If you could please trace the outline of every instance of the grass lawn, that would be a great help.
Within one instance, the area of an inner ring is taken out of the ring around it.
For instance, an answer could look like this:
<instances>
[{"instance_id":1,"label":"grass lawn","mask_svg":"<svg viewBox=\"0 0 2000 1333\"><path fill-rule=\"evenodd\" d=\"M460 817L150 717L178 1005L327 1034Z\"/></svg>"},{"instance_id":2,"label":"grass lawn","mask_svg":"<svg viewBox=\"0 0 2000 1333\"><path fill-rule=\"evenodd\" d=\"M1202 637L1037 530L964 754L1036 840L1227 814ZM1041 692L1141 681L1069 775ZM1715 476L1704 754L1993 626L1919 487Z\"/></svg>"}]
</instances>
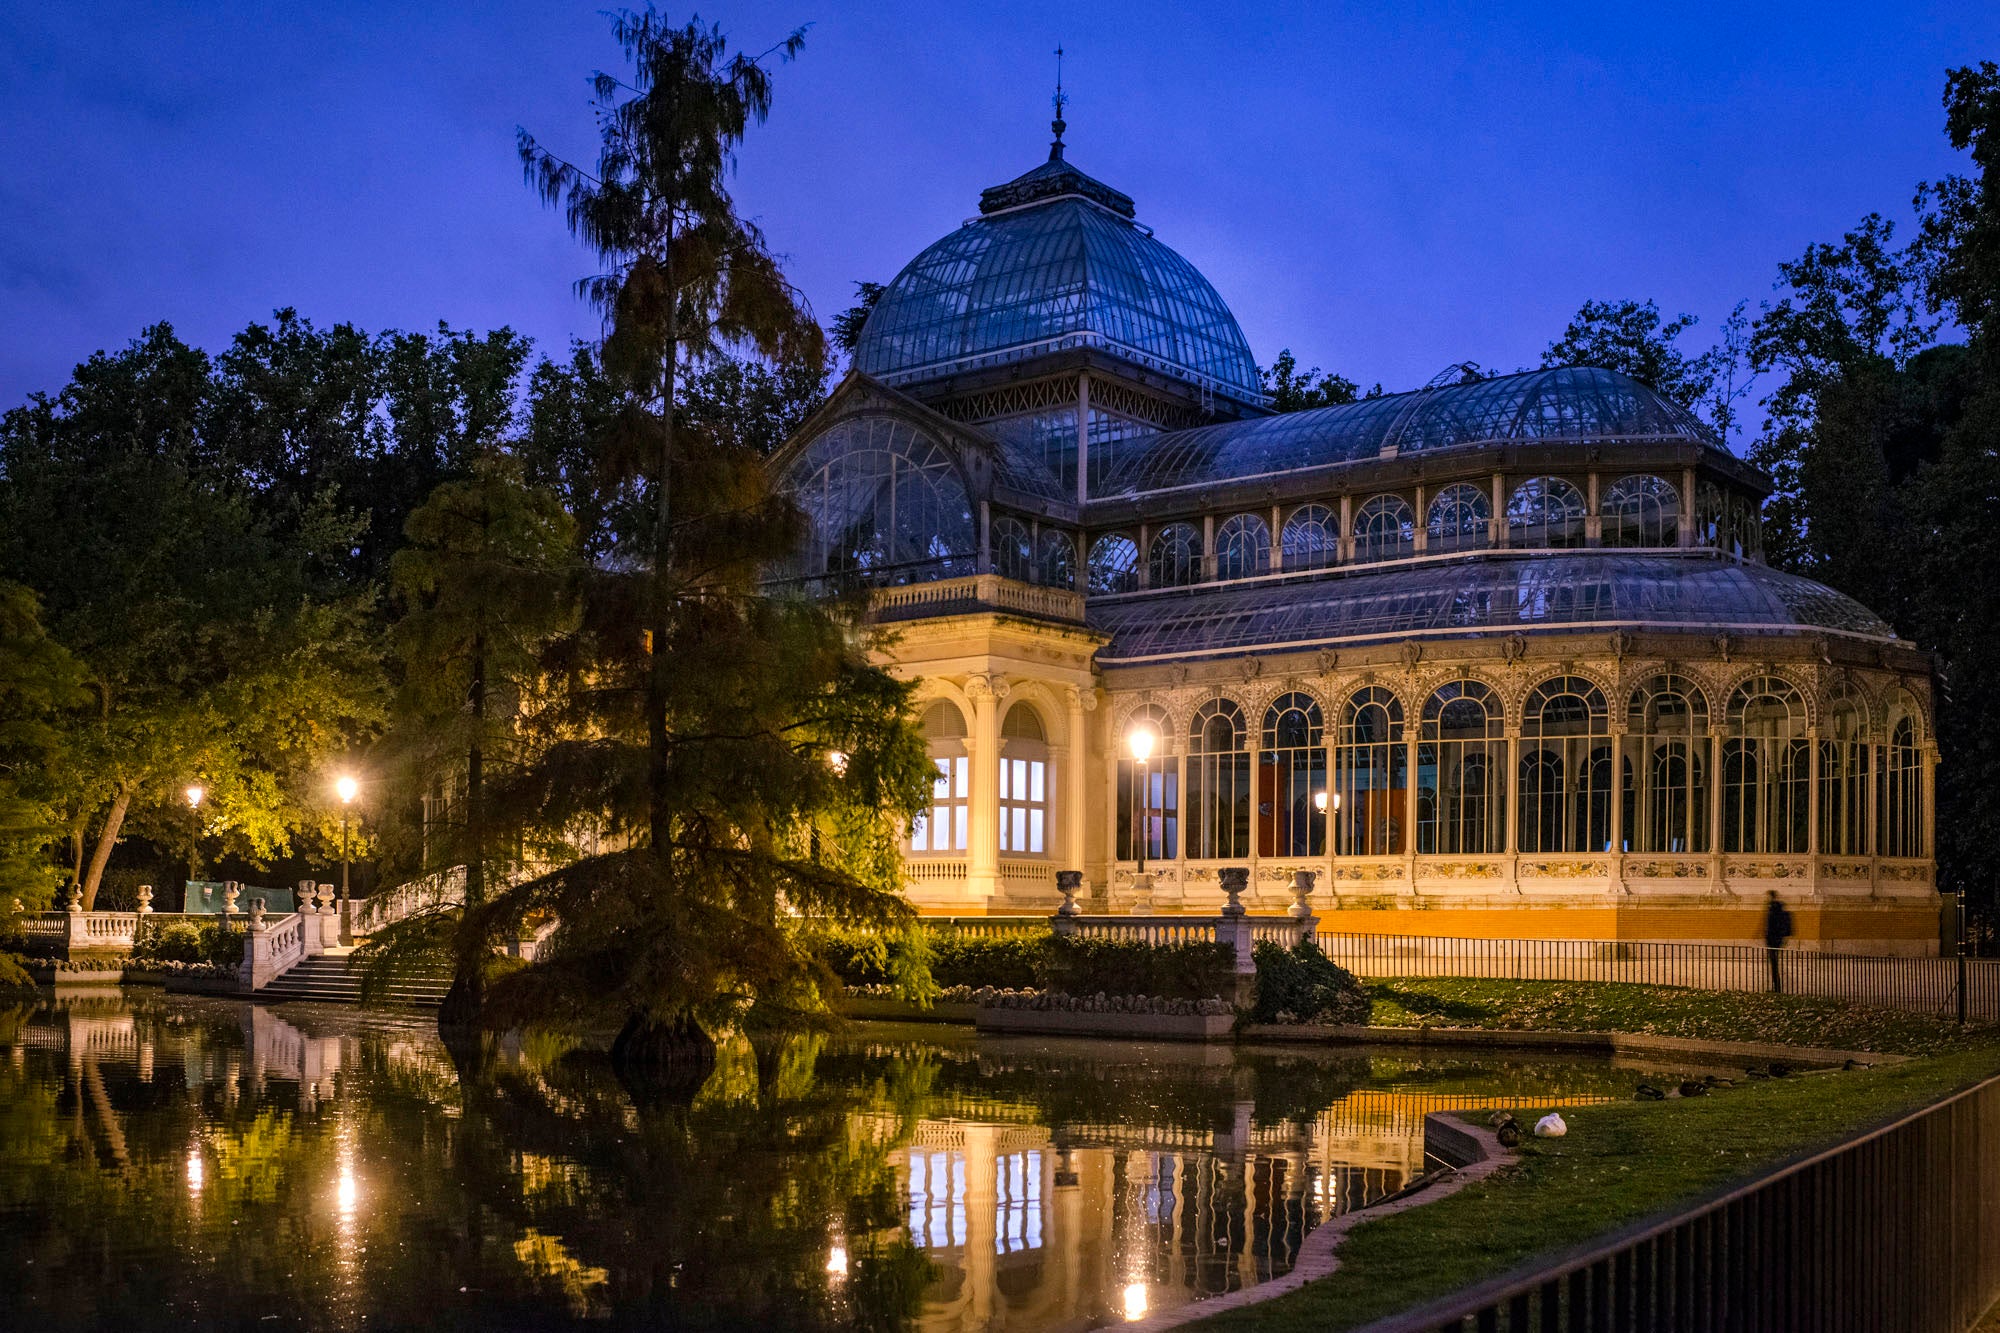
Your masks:
<instances>
[{"instance_id":1,"label":"grass lawn","mask_svg":"<svg viewBox=\"0 0 2000 1333\"><path fill-rule=\"evenodd\" d=\"M1827 1000L1756 993L1708 991L1618 983L1546 982L1416 978L1370 983L1374 1004L1371 1023L1388 1026L1450 1026L1521 1030L1614 1031L1706 1040L1759 1041L1828 1048L1919 1055L1962 1049L1969 1039L1996 1035L1991 1027L1960 1030L1955 1024L1923 1016Z\"/></svg>"},{"instance_id":2,"label":"grass lawn","mask_svg":"<svg viewBox=\"0 0 2000 1333\"><path fill-rule=\"evenodd\" d=\"M1289 1295L1202 1322L1202 1329L1341 1330L1436 1299L1545 1254L1584 1242L1891 1118L2000 1071L2000 1043L1991 1031L1960 1034L1956 1026L1805 1000L1634 986L1432 980L1382 983L1376 991L1375 1022L1632 1031L1922 1053L1916 1060L1870 1069L1740 1083L1704 1098L1565 1109L1568 1137L1524 1142L1517 1165L1445 1199L1358 1226L1340 1246L1338 1272Z\"/></svg>"}]
</instances>

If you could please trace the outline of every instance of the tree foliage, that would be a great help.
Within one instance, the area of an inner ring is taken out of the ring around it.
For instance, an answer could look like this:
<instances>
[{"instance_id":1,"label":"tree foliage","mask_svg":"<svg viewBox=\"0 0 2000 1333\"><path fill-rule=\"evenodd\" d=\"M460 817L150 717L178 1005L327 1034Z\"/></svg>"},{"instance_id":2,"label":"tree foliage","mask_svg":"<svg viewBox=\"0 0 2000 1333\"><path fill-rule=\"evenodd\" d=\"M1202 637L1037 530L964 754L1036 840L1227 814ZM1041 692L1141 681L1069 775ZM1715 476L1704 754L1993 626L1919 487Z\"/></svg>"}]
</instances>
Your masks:
<instances>
[{"instance_id":1,"label":"tree foliage","mask_svg":"<svg viewBox=\"0 0 2000 1333\"><path fill-rule=\"evenodd\" d=\"M1278 414L1356 402L1361 395L1357 383L1343 376L1321 370L1316 366L1300 372L1294 353L1287 347L1280 352L1270 368L1260 368L1259 375L1262 388L1271 398L1270 408ZM1383 392L1379 383L1369 391L1367 397L1377 397Z\"/></svg>"},{"instance_id":2,"label":"tree foliage","mask_svg":"<svg viewBox=\"0 0 2000 1333\"><path fill-rule=\"evenodd\" d=\"M1749 392L1749 380L1742 375L1747 327L1745 305L1740 303L1723 323L1721 340L1709 349L1691 354L1682 350L1681 341L1700 321L1687 313L1665 321L1655 301L1585 301L1561 335L1543 351L1543 367L1574 365L1611 369L1634 377L1690 411L1699 411L1726 442L1736 427L1737 402Z\"/></svg>"}]
</instances>

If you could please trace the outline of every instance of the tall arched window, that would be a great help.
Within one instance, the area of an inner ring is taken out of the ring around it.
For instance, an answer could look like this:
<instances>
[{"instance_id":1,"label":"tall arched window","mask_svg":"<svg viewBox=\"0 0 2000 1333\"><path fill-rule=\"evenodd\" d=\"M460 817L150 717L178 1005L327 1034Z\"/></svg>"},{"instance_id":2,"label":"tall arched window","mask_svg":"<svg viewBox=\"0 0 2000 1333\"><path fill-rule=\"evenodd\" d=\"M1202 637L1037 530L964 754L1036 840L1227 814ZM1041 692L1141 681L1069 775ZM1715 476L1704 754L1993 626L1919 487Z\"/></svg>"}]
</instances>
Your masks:
<instances>
[{"instance_id":1,"label":"tall arched window","mask_svg":"<svg viewBox=\"0 0 2000 1333\"><path fill-rule=\"evenodd\" d=\"M1237 858L1249 855L1251 793L1246 727L1241 709L1231 701L1215 698L1198 709L1190 725L1188 769L1188 856L1192 858Z\"/></svg>"},{"instance_id":2,"label":"tall arched window","mask_svg":"<svg viewBox=\"0 0 2000 1333\"><path fill-rule=\"evenodd\" d=\"M1512 546L1531 549L1582 547L1586 541L1588 508L1583 494L1570 482L1556 477L1534 477L1524 481L1513 490L1508 507L1509 542Z\"/></svg>"},{"instance_id":3,"label":"tall arched window","mask_svg":"<svg viewBox=\"0 0 2000 1333\"><path fill-rule=\"evenodd\" d=\"M1098 537L1091 545L1088 563L1088 592L1094 595L1106 595L1135 591L1138 586L1138 550L1135 542L1121 532Z\"/></svg>"},{"instance_id":4,"label":"tall arched window","mask_svg":"<svg viewBox=\"0 0 2000 1333\"><path fill-rule=\"evenodd\" d=\"M1003 748L999 763L1000 851L1024 855L1044 855L1048 850L1049 815L1052 807L1051 775L1049 753L1042 721L1031 705L1021 701L1009 708L1002 725Z\"/></svg>"},{"instance_id":5,"label":"tall arched window","mask_svg":"<svg viewBox=\"0 0 2000 1333\"><path fill-rule=\"evenodd\" d=\"M967 849L969 806L969 762L965 748L966 727L961 713L950 701L938 700L929 705L921 717L921 725L935 770L930 805L911 821L910 846L913 854L926 856L963 855Z\"/></svg>"},{"instance_id":6,"label":"tall arched window","mask_svg":"<svg viewBox=\"0 0 2000 1333\"><path fill-rule=\"evenodd\" d=\"M1259 854L1265 856L1318 856L1324 854L1324 818L1314 799L1327 791L1326 755L1322 714L1318 703L1305 693L1291 692L1279 697L1266 709L1258 775L1257 806Z\"/></svg>"},{"instance_id":7,"label":"tall arched window","mask_svg":"<svg viewBox=\"0 0 2000 1333\"><path fill-rule=\"evenodd\" d=\"M1462 679L1439 688L1425 703L1420 727L1418 751L1418 851L1429 854L1484 854L1502 851L1505 845L1504 804L1505 741L1501 707L1492 690L1480 682Z\"/></svg>"},{"instance_id":8,"label":"tall arched window","mask_svg":"<svg viewBox=\"0 0 2000 1333\"><path fill-rule=\"evenodd\" d=\"M1282 535L1282 562L1286 571L1327 567L1338 562L1340 526L1338 513L1324 505L1308 504L1295 509L1285 522Z\"/></svg>"},{"instance_id":9,"label":"tall arched window","mask_svg":"<svg viewBox=\"0 0 2000 1333\"><path fill-rule=\"evenodd\" d=\"M1432 554L1488 546L1490 539L1491 501L1483 488L1465 483L1457 483L1443 488L1430 503L1427 524L1427 552Z\"/></svg>"},{"instance_id":10,"label":"tall arched window","mask_svg":"<svg viewBox=\"0 0 2000 1333\"><path fill-rule=\"evenodd\" d=\"M865 416L838 423L807 447L788 469L783 487L801 508L808 522L807 546L801 554L801 572L808 577L855 574L875 583L896 584L950 577L973 572L977 546L971 502L949 454L940 444L896 418Z\"/></svg>"},{"instance_id":11,"label":"tall arched window","mask_svg":"<svg viewBox=\"0 0 2000 1333\"><path fill-rule=\"evenodd\" d=\"M1031 532L1028 525L1010 516L1002 515L992 519L989 535L994 572L1003 577L1025 582L1030 580L1033 570L1033 548Z\"/></svg>"},{"instance_id":12,"label":"tall arched window","mask_svg":"<svg viewBox=\"0 0 2000 1333\"><path fill-rule=\"evenodd\" d=\"M1543 682L1531 692L1524 707L1519 775L1519 850L1526 853L1609 851L1612 772L1607 706L1601 691L1586 679L1564 676Z\"/></svg>"},{"instance_id":13,"label":"tall arched window","mask_svg":"<svg viewBox=\"0 0 2000 1333\"><path fill-rule=\"evenodd\" d=\"M1811 756L1807 750L1805 705L1796 688L1776 677L1758 677L1744 683L1732 695L1728 711L1728 734L1723 746L1723 851L1734 853L1798 854L1808 851L1806 831Z\"/></svg>"},{"instance_id":14,"label":"tall arched window","mask_svg":"<svg viewBox=\"0 0 2000 1333\"><path fill-rule=\"evenodd\" d=\"M1045 529L1040 536L1036 553L1036 580L1046 586L1063 589L1075 589L1075 545L1068 533L1055 529Z\"/></svg>"},{"instance_id":15,"label":"tall arched window","mask_svg":"<svg viewBox=\"0 0 2000 1333\"><path fill-rule=\"evenodd\" d=\"M1925 825L1923 755L1916 723L1908 713L1893 720L1883 758L1881 856L1903 858L1919 858L1928 854Z\"/></svg>"},{"instance_id":16,"label":"tall arched window","mask_svg":"<svg viewBox=\"0 0 2000 1333\"><path fill-rule=\"evenodd\" d=\"M1148 566L1150 585L1157 588L1189 585L1201 581L1202 539L1200 530L1188 523L1173 523L1165 526L1153 537L1150 548Z\"/></svg>"},{"instance_id":17,"label":"tall arched window","mask_svg":"<svg viewBox=\"0 0 2000 1333\"><path fill-rule=\"evenodd\" d=\"M1868 746L1866 740L1866 712L1858 699L1846 695L1831 702L1822 724L1818 760L1819 802L1819 852L1836 855L1868 855L1867 785L1869 780Z\"/></svg>"},{"instance_id":18,"label":"tall arched window","mask_svg":"<svg viewBox=\"0 0 2000 1333\"><path fill-rule=\"evenodd\" d=\"M1402 497L1395 495L1377 495L1364 504L1355 519L1354 557L1357 562L1382 561L1410 555L1414 549L1414 520L1410 506Z\"/></svg>"},{"instance_id":19,"label":"tall arched window","mask_svg":"<svg viewBox=\"0 0 2000 1333\"><path fill-rule=\"evenodd\" d=\"M1270 572L1270 534L1266 520L1254 514L1238 514L1225 521L1216 532L1216 578L1221 579L1236 579Z\"/></svg>"},{"instance_id":20,"label":"tall arched window","mask_svg":"<svg viewBox=\"0 0 2000 1333\"><path fill-rule=\"evenodd\" d=\"M1696 483L1694 502L1694 533L1693 540L1695 545L1726 549L1728 541L1725 531L1725 500L1721 489L1715 482L1704 480Z\"/></svg>"},{"instance_id":21,"label":"tall arched window","mask_svg":"<svg viewBox=\"0 0 2000 1333\"><path fill-rule=\"evenodd\" d=\"M1408 786L1408 760L1402 703L1385 688L1370 686L1355 692L1343 709L1334 755L1335 790L1340 798L1335 824L1335 848L1340 855L1381 856L1405 852Z\"/></svg>"},{"instance_id":22,"label":"tall arched window","mask_svg":"<svg viewBox=\"0 0 2000 1333\"><path fill-rule=\"evenodd\" d=\"M1620 478L1604 492L1601 507L1601 541L1604 546L1632 547L1669 547L1677 545L1680 501L1677 489L1659 476L1639 474Z\"/></svg>"},{"instance_id":23,"label":"tall arched window","mask_svg":"<svg viewBox=\"0 0 2000 1333\"><path fill-rule=\"evenodd\" d=\"M1631 849L1649 853L1700 854L1709 851L1709 794L1708 777L1709 714L1706 698L1698 687L1683 677L1668 674L1652 678L1632 693L1629 707L1627 743L1630 755L1625 768L1637 777L1638 798L1627 805L1625 834Z\"/></svg>"},{"instance_id":24,"label":"tall arched window","mask_svg":"<svg viewBox=\"0 0 2000 1333\"><path fill-rule=\"evenodd\" d=\"M1142 846L1147 860L1171 860L1177 855L1180 806L1179 758L1173 751L1173 731L1166 711L1156 705L1144 704L1135 709L1117 738L1117 856L1122 861L1136 860ZM1133 758L1129 738L1138 729L1150 730L1153 740L1149 759L1143 765Z\"/></svg>"}]
</instances>

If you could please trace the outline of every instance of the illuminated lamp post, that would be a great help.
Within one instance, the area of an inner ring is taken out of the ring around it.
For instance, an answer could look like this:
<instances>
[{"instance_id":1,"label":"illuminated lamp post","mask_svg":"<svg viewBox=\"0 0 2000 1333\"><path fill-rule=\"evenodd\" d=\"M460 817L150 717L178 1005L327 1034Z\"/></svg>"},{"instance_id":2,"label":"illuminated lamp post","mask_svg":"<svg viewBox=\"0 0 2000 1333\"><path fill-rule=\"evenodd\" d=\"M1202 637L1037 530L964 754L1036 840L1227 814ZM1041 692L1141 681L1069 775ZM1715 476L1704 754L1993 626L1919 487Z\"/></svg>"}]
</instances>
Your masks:
<instances>
[{"instance_id":1,"label":"illuminated lamp post","mask_svg":"<svg viewBox=\"0 0 2000 1333\"><path fill-rule=\"evenodd\" d=\"M200 783L194 783L185 788L184 796L190 808L190 835L188 847L188 860L187 881L192 884L196 873L196 861L199 832L199 807L206 794L205 789ZM183 911L187 911L184 890Z\"/></svg>"},{"instance_id":2,"label":"illuminated lamp post","mask_svg":"<svg viewBox=\"0 0 2000 1333\"><path fill-rule=\"evenodd\" d=\"M353 945L350 909L350 813L352 804L358 793L358 782L350 775L343 775L336 779L335 790L342 804L341 819L341 871L339 940L344 947Z\"/></svg>"}]
</instances>

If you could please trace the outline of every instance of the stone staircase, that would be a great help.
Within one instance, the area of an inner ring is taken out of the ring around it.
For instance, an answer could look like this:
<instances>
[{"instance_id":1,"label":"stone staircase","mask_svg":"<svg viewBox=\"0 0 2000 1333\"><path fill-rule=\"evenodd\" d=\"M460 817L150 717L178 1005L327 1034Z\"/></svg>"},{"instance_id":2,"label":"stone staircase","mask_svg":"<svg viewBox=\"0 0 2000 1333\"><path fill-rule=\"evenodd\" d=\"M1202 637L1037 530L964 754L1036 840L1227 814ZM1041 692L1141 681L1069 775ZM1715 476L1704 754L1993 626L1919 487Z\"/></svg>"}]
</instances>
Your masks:
<instances>
[{"instance_id":1,"label":"stone staircase","mask_svg":"<svg viewBox=\"0 0 2000 1333\"><path fill-rule=\"evenodd\" d=\"M250 997L267 1002L298 1001L358 1005L361 1001L361 977L351 966L351 950L335 949L297 963ZM446 975L404 978L391 986L385 1002L402 1007L435 1008L442 1003L451 979Z\"/></svg>"}]
</instances>

